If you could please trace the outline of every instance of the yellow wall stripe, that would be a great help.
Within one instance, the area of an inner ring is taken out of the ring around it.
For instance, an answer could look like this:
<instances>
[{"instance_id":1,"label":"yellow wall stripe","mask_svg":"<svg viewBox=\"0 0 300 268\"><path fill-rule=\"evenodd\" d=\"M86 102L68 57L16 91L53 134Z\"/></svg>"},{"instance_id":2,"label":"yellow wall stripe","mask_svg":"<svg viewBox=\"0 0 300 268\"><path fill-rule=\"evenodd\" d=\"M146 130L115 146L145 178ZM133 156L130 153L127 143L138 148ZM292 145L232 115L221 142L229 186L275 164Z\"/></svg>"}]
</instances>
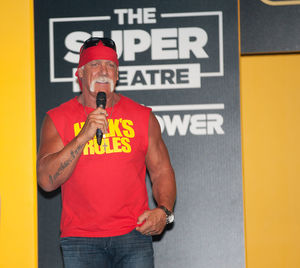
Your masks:
<instances>
[{"instance_id":1,"label":"yellow wall stripe","mask_svg":"<svg viewBox=\"0 0 300 268\"><path fill-rule=\"evenodd\" d=\"M0 175L1 212L0 223L0 267L18 268L37 267L37 199L35 167L36 155L35 101L34 52L33 0L20 0L16 1L5 1L1 3L0 32L1 39L0 46L1 63L0 67L1 87L0 94L1 103L0 107L1 125L0 138L1 142L0 151L1 164Z\"/></svg>"},{"instance_id":2,"label":"yellow wall stripe","mask_svg":"<svg viewBox=\"0 0 300 268\"><path fill-rule=\"evenodd\" d=\"M300 182L299 178L300 170L300 145L299 141L300 133L300 79L299 75L300 59L300 54L286 55L245 56L241 57L241 99L242 133L243 163L246 236L246 246L247 268L289 268L300 267L300 260L299 256L300 248Z\"/></svg>"}]
</instances>

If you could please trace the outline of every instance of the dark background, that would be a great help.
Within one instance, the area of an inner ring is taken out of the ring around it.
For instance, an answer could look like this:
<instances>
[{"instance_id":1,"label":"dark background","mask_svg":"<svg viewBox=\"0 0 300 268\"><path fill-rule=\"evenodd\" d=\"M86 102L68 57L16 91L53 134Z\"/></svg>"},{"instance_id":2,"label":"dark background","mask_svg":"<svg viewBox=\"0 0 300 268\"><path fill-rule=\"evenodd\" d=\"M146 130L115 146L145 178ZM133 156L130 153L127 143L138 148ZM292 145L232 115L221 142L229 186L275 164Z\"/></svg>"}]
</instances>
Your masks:
<instances>
[{"instance_id":1,"label":"dark background","mask_svg":"<svg viewBox=\"0 0 300 268\"><path fill-rule=\"evenodd\" d=\"M272 53L281 52L283 53L299 51L300 49L300 5L272 6L265 4L259 0L241 0L240 5L241 40L241 50L242 54L249 54Z\"/></svg>"}]
</instances>

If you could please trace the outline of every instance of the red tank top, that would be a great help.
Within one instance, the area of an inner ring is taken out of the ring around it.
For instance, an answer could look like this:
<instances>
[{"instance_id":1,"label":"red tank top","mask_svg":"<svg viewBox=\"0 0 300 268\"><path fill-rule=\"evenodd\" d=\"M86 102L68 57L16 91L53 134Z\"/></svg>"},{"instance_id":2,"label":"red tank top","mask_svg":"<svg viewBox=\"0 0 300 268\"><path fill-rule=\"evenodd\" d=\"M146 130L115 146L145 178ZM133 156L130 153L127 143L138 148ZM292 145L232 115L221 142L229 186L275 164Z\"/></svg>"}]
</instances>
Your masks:
<instances>
[{"instance_id":1,"label":"red tank top","mask_svg":"<svg viewBox=\"0 0 300 268\"><path fill-rule=\"evenodd\" d=\"M103 139L100 147L95 138L87 143L71 176L61 187L62 203L61 228L61 237L73 236L86 237L102 237L122 235L128 233L137 226L137 219L145 210L149 209L145 178L146 171L145 160L148 143L148 123L151 109L143 106L122 95L119 102L114 105L113 112L110 107L106 110L109 116L109 132ZM48 114L52 120L64 144L68 144L79 132L87 118L83 106L75 98L49 111ZM90 113L93 109L85 106L86 113Z\"/></svg>"}]
</instances>

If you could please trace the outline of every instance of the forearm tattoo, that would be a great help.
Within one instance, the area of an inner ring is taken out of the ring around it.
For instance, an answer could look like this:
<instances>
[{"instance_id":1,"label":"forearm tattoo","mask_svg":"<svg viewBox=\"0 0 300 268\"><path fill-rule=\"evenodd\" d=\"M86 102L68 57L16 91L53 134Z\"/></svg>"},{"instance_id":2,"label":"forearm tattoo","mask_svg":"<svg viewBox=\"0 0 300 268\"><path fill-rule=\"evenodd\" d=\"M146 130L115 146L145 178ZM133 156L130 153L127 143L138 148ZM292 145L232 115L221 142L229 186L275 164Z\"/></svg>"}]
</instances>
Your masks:
<instances>
[{"instance_id":1,"label":"forearm tattoo","mask_svg":"<svg viewBox=\"0 0 300 268\"><path fill-rule=\"evenodd\" d=\"M81 150L84 145L79 145L74 151L72 150L71 149L70 156L66 161L62 162L54 175L49 175L49 181L53 186L53 184L56 180L62 173L73 161Z\"/></svg>"}]
</instances>

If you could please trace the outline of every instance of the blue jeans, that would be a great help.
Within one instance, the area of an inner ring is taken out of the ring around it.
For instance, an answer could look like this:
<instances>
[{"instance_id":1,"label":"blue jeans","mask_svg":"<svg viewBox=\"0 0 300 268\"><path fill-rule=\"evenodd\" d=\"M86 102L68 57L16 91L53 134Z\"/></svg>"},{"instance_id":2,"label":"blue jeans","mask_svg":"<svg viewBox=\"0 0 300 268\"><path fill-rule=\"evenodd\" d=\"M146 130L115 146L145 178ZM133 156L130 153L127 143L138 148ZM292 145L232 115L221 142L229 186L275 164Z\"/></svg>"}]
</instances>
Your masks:
<instances>
[{"instance_id":1,"label":"blue jeans","mask_svg":"<svg viewBox=\"0 0 300 268\"><path fill-rule=\"evenodd\" d=\"M151 236L142 235L139 231L134 230L129 233L121 236L109 237L69 237L61 238L60 242L63 254L65 268L142 268L153 268L154 264L152 240Z\"/></svg>"}]
</instances>

